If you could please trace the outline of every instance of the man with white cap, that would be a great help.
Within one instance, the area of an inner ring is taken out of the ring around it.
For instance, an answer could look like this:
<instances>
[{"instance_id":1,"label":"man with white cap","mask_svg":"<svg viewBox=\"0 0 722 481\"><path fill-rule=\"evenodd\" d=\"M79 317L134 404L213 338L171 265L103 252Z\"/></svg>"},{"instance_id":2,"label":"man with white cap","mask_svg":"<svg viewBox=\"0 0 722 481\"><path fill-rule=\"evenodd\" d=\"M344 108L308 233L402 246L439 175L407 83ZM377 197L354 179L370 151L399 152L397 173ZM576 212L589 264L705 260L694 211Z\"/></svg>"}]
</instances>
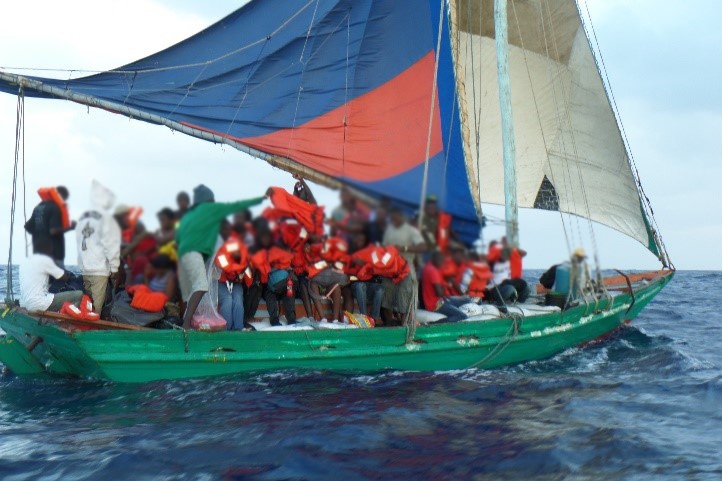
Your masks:
<instances>
[{"instance_id":1,"label":"man with white cap","mask_svg":"<svg viewBox=\"0 0 722 481\"><path fill-rule=\"evenodd\" d=\"M91 185L91 203L94 207L82 215L76 226L76 234L78 258L78 265L83 276L84 289L90 296L96 311L101 313L105 300L109 278L117 276L120 260L121 232L120 227L114 215L110 215L110 210L115 202L115 194L94 179ZM123 206L118 206L121 211Z\"/></svg>"},{"instance_id":2,"label":"man with white cap","mask_svg":"<svg viewBox=\"0 0 722 481\"><path fill-rule=\"evenodd\" d=\"M213 192L207 186L200 184L193 191L193 205L183 217L176 233L176 240L178 247L179 269L179 282L183 300L186 304L183 328L188 328L202 298L209 288L208 277L205 264L209 257L215 253L221 221L228 216L237 212L243 211L262 202L264 197L257 198L231 203L216 203Z\"/></svg>"}]
</instances>

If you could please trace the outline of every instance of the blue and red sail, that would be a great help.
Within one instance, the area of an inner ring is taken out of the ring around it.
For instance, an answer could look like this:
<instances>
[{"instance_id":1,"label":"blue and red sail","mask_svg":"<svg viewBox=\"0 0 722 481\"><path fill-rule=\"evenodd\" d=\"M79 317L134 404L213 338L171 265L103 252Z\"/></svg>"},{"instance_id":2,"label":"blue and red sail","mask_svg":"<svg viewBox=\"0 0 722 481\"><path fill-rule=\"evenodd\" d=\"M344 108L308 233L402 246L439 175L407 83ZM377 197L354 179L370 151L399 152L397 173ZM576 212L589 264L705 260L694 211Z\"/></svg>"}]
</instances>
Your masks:
<instances>
[{"instance_id":1,"label":"blue and red sail","mask_svg":"<svg viewBox=\"0 0 722 481\"><path fill-rule=\"evenodd\" d=\"M386 196L409 207L419 204L424 164L429 151L428 193L438 196L442 209L454 215L456 229L470 239L478 235L478 221L463 157L457 93L447 21L444 0L287 0L281 1L254 0L205 30L161 52L112 71L68 81L34 78L52 86L128 107L232 140L266 153L285 157L379 197ZM18 86L0 82L0 90L16 94ZM27 96L50 96L27 88ZM432 96L435 69L437 73L436 94ZM440 51L435 51L441 34Z\"/></svg>"}]
</instances>

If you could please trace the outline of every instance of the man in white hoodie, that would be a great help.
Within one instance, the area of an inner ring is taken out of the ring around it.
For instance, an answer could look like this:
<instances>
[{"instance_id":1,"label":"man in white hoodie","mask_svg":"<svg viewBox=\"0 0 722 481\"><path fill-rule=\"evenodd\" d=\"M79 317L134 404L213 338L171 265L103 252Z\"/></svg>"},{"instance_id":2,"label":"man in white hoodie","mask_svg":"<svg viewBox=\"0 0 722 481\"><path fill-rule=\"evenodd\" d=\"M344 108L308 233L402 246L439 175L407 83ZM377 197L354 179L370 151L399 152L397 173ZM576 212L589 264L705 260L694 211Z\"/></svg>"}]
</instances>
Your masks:
<instances>
[{"instance_id":1,"label":"man in white hoodie","mask_svg":"<svg viewBox=\"0 0 722 481\"><path fill-rule=\"evenodd\" d=\"M78 259L78 265L83 276L85 291L91 296L94 307L97 312L101 312L104 304L109 278L117 276L120 260L121 232L120 227L110 211L115 202L115 194L94 179L91 186L91 202L94 208L84 213L77 223L76 232Z\"/></svg>"}]
</instances>

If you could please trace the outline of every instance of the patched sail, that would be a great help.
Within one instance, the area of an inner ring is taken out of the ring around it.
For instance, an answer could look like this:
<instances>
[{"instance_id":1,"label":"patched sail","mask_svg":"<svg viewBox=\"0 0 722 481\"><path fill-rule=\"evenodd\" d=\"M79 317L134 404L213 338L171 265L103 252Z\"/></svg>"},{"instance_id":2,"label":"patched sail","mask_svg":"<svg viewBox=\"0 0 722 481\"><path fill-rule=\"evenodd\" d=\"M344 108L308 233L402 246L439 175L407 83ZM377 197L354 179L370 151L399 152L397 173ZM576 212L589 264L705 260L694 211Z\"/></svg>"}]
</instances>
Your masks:
<instances>
[{"instance_id":1,"label":"patched sail","mask_svg":"<svg viewBox=\"0 0 722 481\"><path fill-rule=\"evenodd\" d=\"M585 32L575 0L508 0L509 66L517 157L517 194L520 207L557 210L578 215L611 227L639 241L657 255L658 250L642 206L636 180L631 169L628 154ZM470 177L479 178L479 202L504 204L501 127L499 117L499 96L495 63L494 0L451 0L452 35L464 129L464 148Z\"/></svg>"}]
</instances>

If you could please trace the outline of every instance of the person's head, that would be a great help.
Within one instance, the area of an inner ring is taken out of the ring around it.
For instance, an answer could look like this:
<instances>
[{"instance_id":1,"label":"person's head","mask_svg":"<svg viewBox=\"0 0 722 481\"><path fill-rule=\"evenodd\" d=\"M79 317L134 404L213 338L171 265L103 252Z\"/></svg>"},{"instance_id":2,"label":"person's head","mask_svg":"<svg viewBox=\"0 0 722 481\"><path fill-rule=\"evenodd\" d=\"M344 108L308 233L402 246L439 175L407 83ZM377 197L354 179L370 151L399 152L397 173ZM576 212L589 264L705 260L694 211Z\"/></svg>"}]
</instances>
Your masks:
<instances>
[{"instance_id":1,"label":"person's head","mask_svg":"<svg viewBox=\"0 0 722 481\"><path fill-rule=\"evenodd\" d=\"M386 224L388 215L388 210L385 206L381 206L376 209L375 220L376 223L382 226Z\"/></svg>"},{"instance_id":2,"label":"person's head","mask_svg":"<svg viewBox=\"0 0 722 481\"><path fill-rule=\"evenodd\" d=\"M128 218L128 215L130 211L130 207L125 204L120 204L115 208L113 216L122 230L128 229L130 226Z\"/></svg>"},{"instance_id":3,"label":"person's head","mask_svg":"<svg viewBox=\"0 0 722 481\"><path fill-rule=\"evenodd\" d=\"M164 254L157 254L150 262L154 269L157 276L164 276L168 272L174 268L174 264L170 257Z\"/></svg>"},{"instance_id":4,"label":"person's head","mask_svg":"<svg viewBox=\"0 0 722 481\"><path fill-rule=\"evenodd\" d=\"M503 248L508 247L508 243L506 235L501 238L501 244Z\"/></svg>"},{"instance_id":5,"label":"person's head","mask_svg":"<svg viewBox=\"0 0 722 481\"><path fill-rule=\"evenodd\" d=\"M165 207L158 212L157 216L161 229L165 231L172 230L175 225L176 217L175 213L171 208Z\"/></svg>"},{"instance_id":6,"label":"person's head","mask_svg":"<svg viewBox=\"0 0 722 481\"><path fill-rule=\"evenodd\" d=\"M438 251L434 251L431 256L430 260L432 264L438 268L442 267L444 263L444 256L442 252Z\"/></svg>"},{"instance_id":7,"label":"person's head","mask_svg":"<svg viewBox=\"0 0 722 481\"><path fill-rule=\"evenodd\" d=\"M488 247L490 251L491 250L495 248L499 243L497 240L492 240L492 242L491 240Z\"/></svg>"},{"instance_id":8,"label":"person's head","mask_svg":"<svg viewBox=\"0 0 722 481\"><path fill-rule=\"evenodd\" d=\"M224 218L221 222L219 230L220 235L224 241L228 240L232 232L233 231L231 222L226 218Z\"/></svg>"},{"instance_id":9,"label":"person's head","mask_svg":"<svg viewBox=\"0 0 722 481\"><path fill-rule=\"evenodd\" d=\"M466 253L464 248L462 247L456 246L451 249L451 257L452 261L458 265L462 263L466 260Z\"/></svg>"},{"instance_id":10,"label":"person's head","mask_svg":"<svg viewBox=\"0 0 722 481\"><path fill-rule=\"evenodd\" d=\"M236 222L235 218L234 217L234 221L232 224L232 230L238 235L240 239L244 239L247 232L246 223L244 222Z\"/></svg>"},{"instance_id":11,"label":"person's head","mask_svg":"<svg viewBox=\"0 0 722 481\"><path fill-rule=\"evenodd\" d=\"M253 215L250 209L246 209L240 213L244 216L245 222L252 222L253 220Z\"/></svg>"},{"instance_id":12,"label":"person's head","mask_svg":"<svg viewBox=\"0 0 722 481\"><path fill-rule=\"evenodd\" d=\"M58 186L57 185L56 190L60 196L66 202L69 198L69 193L68 189L64 186Z\"/></svg>"},{"instance_id":13,"label":"person's head","mask_svg":"<svg viewBox=\"0 0 722 481\"><path fill-rule=\"evenodd\" d=\"M585 261L587 257L584 249L580 247L580 248L575 249L572 255L572 260L575 262L580 263Z\"/></svg>"},{"instance_id":14,"label":"person's head","mask_svg":"<svg viewBox=\"0 0 722 481\"><path fill-rule=\"evenodd\" d=\"M390 198L386 196L382 196L379 202L379 209L383 208L384 210L388 211L391 207L391 200Z\"/></svg>"},{"instance_id":15,"label":"person's head","mask_svg":"<svg viewBox=\"0 0 722 481\"><path fill-rule=\"evenodd\" d=\"M212 190L203 184L200 184L194 188L193 193L193 205L199 205L203 203L211 203L215 202L214 194Z\"/></svg>"},{"instance_id":16,"label":"person's head","mask_svg":"<svg viewBox=\"0 0 722 481\"><path fill-rule=\"evenodd\" d=\"M355 207L355 198L352 193L347 187L343 187L340 192L340 200L343 207L347 209L351 209Z\"/></svg>"},{"instance_id":17,"label":"person's head","mask_svg":"<svg viewBox=\"0 0 722 481\"><path fill-rule=\"evenodd\" d=\"M368 238L364 229L360 232L355 233L351 236L350 249L351 252L355 252L366 247L368 244Z\"/></svg>"},{"instance_id":18,"label":"person's head","mask_svg":"<svg viewBox=\"0 0 722 481\"><path fill-rule=\"evenodd\" d=\"M190 207L190 197L188 193L184 191L182 191L177 194L176 201L179 212L186 212Z\"/></svg>"},{"instance_id":19,"label":"person's head","mask_svg":"<svg viewBox=\"0 0 722 481\"><path fill-rule=\"evenodd\" d=\"M390 220L392 225L398 228L406 222L406 217L403 211L400 207L393 207L390 212Z\"/></svg>"},{"instance_id":20,"label":"person's head","mask_svg":"<svg viewBox=\"0 0 722 481\"><path fill-rule=\"evenodd\" d=\"M48 256L52 256L53 252L53 244L50 238L42 236L35 239L33 243L33 252L36 254L43 254Z\"/></svg>"},{"instance_id":21,"label":"person's head","mask_svg":"<svg viewBox=\"0 0 722 481\"><path fill-rule=\"evenodd\" d=\"M509 248L503 248L500 253L499 260L501 262L505 262L509 260L510 259L511 249Z\"/></svg>"},{"instance_id":22,"label":"person's head","mask_svg":"<svg viewBox=\"0 0 722 481\"><path fill-rule=\"evenodd\" d=\"M257 229L255 241L257 247L262 249L266 249L270 248L273 244L273 238L271 230L266 226L265 228Z\"/></svg>"},{"instance_id":23,"label":"person's head","mask_svg":"<svg viewBox=\"0 0 722 481\"><path fill-rule=\"evenodd\" d=\"M426 215L430 217L434 217L438 215L438 208L437 197L432 194L427 197L424 210Z\"/></svg>"}]
</instances>

